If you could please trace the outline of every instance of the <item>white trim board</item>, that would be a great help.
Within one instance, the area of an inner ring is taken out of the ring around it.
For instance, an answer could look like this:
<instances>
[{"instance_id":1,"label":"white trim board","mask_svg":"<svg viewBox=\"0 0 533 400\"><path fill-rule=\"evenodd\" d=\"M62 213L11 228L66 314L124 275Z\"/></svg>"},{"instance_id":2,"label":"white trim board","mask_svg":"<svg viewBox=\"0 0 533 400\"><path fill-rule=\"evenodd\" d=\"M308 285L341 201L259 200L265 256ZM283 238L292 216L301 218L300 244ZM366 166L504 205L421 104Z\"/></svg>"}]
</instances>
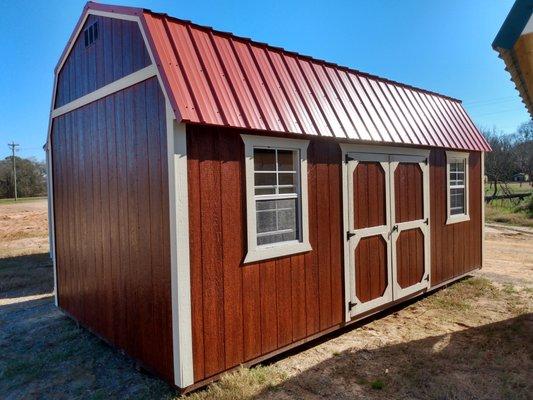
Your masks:
<instances>
[{"instance_id":1,"label":"white trim board","mask_svg":"<svg viewBox=\"0 0 533 400\"><path fill-rule=\"evenodd\" d=\"M62 106L57 108L52 111L52 119L69 112L120 91L152 77L157 75L157 69L153 64L115 81Z\"/></svg>"},{"instance_id":2,"label":"white trim board","mask_svg":"<svg viewBox=\"0 0 533 400\"><path fill-rule=\"evenodd\" d=\"M52 145L49 141L44 147L46 155L47 175L48 214L49 240L49 249L53 267L54 293L54 301L56 308L59 304L58 300L57 269L56 261L55 240L54 206L53 184L52 163L52 154L51 147Z\"/></svg>"},{"instance_id":3,"label":"white trim board","mask_svg":"<svg viewBox=\"0 0 533 400\"><path fill-rule=\"evenodd\" d=\"M169 190L170 241L171 257L171 287L174 376L176 386L183 388L194 384L193 365L192 342L190 267L188 196L186 125L176 123L171 107L167 101L166 106Z\"/></svg>"},{"instance_id":4,"label":"white trim board","mask_svg":"<svg viewBox=\"0 0 533 400\"><path fill-rule=\"evenodd\" d=\"M484 263L485 239L485 188L484 184L485 184L484 180L485 172L485 152L481 152L481 171L480 175L481 183L480 187L481 197L481 249L480 268L482 268Z\"/></svg>"}]
</instances>

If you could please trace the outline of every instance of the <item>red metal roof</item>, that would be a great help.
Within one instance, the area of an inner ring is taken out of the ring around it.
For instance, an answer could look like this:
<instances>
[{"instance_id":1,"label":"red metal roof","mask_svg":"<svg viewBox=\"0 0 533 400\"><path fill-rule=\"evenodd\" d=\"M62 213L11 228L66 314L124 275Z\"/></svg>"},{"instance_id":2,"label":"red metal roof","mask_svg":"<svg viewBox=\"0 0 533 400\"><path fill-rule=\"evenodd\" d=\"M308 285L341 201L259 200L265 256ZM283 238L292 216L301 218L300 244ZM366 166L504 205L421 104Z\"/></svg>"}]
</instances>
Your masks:
<instances>
[{"instance_id":1,"label":"red metal roof","mask_svg":"<svg viewBox=\"0 0 533 400\"><path fill-rule=\"evenodd\" d=\"M148 10L104 5L89 2L86 7L101 10L140 16L177 119L186 122L285 133L314 135L386 143L433 146L457 149L489 151L490 147L464 110L459 100L302 55L236 36Z\"/></svg>"}]
</instances>

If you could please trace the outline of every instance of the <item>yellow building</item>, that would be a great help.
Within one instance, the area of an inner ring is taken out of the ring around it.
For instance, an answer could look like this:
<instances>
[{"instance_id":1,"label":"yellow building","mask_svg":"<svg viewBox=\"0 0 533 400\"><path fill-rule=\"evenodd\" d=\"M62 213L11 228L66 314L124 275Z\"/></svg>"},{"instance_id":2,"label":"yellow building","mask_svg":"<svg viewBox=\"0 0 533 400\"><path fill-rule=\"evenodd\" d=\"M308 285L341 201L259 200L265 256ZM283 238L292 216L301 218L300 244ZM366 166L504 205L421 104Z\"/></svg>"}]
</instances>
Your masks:
<instances>
[{"instance_id":1,"label":"yellow building","mask_svg":"<svg viewBox=\"0 0 533 400\"><path fill-rule=\"evenodd\" d=\"M498 52L500 57L504 60L507 70L510 74L523 101L531 116L533 117L533 10L533 0L516 0L516 1L509 13L491 46Z\"/></svg>"}]
</instances>

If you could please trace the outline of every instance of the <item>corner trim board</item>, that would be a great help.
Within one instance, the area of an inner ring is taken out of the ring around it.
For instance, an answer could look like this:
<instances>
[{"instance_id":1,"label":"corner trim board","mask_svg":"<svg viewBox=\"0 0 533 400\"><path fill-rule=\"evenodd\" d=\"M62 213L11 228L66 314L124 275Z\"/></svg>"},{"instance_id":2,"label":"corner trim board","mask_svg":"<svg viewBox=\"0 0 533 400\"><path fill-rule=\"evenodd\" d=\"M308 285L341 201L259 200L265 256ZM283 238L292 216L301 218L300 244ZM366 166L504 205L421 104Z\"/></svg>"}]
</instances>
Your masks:
<instances>
[{"instance_id":1,"label":"corner trim board","mask_svg":"<svg viewBox=\"0 0 533 400\"><path fill-rule=\"evenodd\" d=\"M57 108L52 111L52 118L54 118L69 112L117 92L157 75L157 68L152 64L148 66L98 89L86 95L76 99L62 106Z\"/></svg>"},{"instance_id":2,"label":"corner trim board","mask_svg":"<svg viewBox=\"0 0 533 400\"><path fill-rule=\"evenodd\" d=\"M175 121L172 109L167 100L166 104L167 122L167 137L169 189L170 240L171 262L171 291L172 313L174 384L182 389L194 383L192 344L191 299L189 232L187 158L186 135L186 126Z\"/></svg>"}]
</instances>

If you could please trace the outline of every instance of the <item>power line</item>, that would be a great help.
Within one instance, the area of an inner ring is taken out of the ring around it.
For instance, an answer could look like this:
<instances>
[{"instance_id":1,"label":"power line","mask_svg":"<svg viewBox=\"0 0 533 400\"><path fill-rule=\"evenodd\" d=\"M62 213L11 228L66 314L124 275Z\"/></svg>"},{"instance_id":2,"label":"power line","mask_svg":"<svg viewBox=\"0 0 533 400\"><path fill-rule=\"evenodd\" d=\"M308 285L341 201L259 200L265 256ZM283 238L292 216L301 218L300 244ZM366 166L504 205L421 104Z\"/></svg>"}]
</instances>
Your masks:
<instances>
[{"instance_id":1,"label":"power line","mask_svg":"<svg viewBox=\"0 0 533 400\"><path fill-rule=\"evenodd\" d=\"M14 198L16 202L17 200L17 183L16 166L16 162L15 155L16 147L19 147L20 145L15 143L13 140L11 143L7 143L10 148L12 152L13 173L14 181Z\"/></svg>"}]
</instances>

